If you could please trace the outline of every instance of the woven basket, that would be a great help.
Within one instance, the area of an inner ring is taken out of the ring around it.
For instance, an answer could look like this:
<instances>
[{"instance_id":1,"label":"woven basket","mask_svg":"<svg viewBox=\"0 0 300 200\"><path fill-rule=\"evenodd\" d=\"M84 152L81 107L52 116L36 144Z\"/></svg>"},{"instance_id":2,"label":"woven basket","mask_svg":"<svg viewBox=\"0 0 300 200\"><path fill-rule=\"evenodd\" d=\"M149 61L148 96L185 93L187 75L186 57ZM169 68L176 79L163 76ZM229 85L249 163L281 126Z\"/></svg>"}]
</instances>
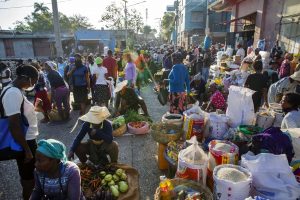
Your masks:
<instances>
[{"instance_id":1,"label":"woven basket","mask_svg":"<svg viewBox=\"0 0 300 200\"><path fill-rule=\"evenodd\" d=\"M115 130L114 129L112 133L114 137L122 136L127 130L127 127L125 123L123 126L122 124L122 126Z\"/></svg>"},{"instance_id":2,"label":"woven basket","mask_svg":"<svg viewBox=\"0 0 300 200\"><path fill-rule=\"evenodd\" d=\"M207 187L202 185L202 184L192 181L184 179L174 178L176 179L170 179L171 182L174 188L179 185L184 185L193 189L200 192L200 193L204 193L203 198L203 199L208 200L213 200L213 196L211 192ZM154 200L160 200L160 190L159 186L156 190L154 197Z\"/></svg>"},{"instance_id":3,"label":"woven basket","mask_svg":"<svg viewBox=\"0 0 300 200\"><path fill-rule=\"evenodd\" d=\"M167 144L171 141L178 141L183 134L183 132L182 128L178 127L178 125L172 124L167 124L160 122L152 124L150 131L153 138L156 142L163 144ZM171 134L169 134L167 133L171 130L175 131L175 133Z\"/></svg>"}]
</instances>

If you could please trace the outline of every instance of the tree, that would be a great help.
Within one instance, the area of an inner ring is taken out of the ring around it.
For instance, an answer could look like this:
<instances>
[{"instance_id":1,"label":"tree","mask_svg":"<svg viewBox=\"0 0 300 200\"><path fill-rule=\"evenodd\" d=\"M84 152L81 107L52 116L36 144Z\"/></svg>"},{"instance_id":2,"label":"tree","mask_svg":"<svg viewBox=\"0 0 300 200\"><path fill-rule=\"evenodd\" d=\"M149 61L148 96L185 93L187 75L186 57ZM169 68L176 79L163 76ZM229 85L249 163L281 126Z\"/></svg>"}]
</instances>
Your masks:
<instances>
[{"instance_id":1,"label":"tree","mask_svg":"<svg viewBox=\"0 0 300 200\"><path fill-rule=\"evenodd\" d=\"M150 34L152 30L150 26L148 25L147 25L143 27L143 32L145 35L149 35Z\"/></svg>"},{"instance_id":2,"label":"tree","mask_svg":"<svg viewBox=\"0 0 300 200\"><path fill-rule=\"evenodd\" d=\"M109 29L116 30L125 29L125 14L124 9L125 9L123 5L120 6L113 2L113 3L107 6L105 10L106 10L101 16L100 22L101 22L105 23L105 27ZM139 12L135 9L127 9L127 29L132 30L137 33L141 31L143 26L143 20L141 16L141 13Z\"/></svg>"},{"instance_id":3,"label":"tree","mask_svg":"<svg viewBox=\"0 0 300 200\"><path fill-rule=\"evenodd\" d=\"M175 27L175 13L171 12L165 12L165 13L162 20L161 27L161 31L162 31L161 35L162 35L164 39L169 41L172 33Z\"/></svg>"},{"instance_id":4,"label":"tree","mask_svg":"<svg viewBox=\"0 0 300 200\"><path fill-rule=\"evenodd\" d=\"M24 18L24 21L17 21L13 24L15 25L14 30L22 31L43 32L53 32L53 16L51 12L49 12L49 8L47 7L42 3L34 3L34 11L29 15ZM81 28L92 28L92 25L89 23L87 18L83 16L79 15L75 15L70 17L68 17L62 13L59 13L59 20L61 28L61 31L67 31L73 32Z\"/></svg>"},{"instance_id":5,"label":"tree","mask_svg":"<svg viewBox=\"0 0 300 200\"><path fill-rule=\"evenodd\" d=\"M44 3L39 3L35 2L34 5L34 12L32 13L37 13L41 12L42 13L49 12L49 8L47 6L46 7Z\"/></svg>"}]
</instances>

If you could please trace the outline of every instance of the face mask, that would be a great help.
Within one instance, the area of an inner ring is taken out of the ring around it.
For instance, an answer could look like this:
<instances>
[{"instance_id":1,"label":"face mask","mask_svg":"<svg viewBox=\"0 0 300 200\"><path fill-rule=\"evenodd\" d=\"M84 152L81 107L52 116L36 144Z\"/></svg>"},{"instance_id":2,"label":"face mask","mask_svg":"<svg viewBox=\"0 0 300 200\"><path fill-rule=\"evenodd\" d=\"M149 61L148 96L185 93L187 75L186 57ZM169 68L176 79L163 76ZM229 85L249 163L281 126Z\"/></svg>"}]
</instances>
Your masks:
<instances>
[{"instance_id":1,"label":"face mask","mask_svg":"<svg viewBox=\"0 0 300 200\"><path fill-rule=\"evenodd\" d=\"M32 91L34 89L35 85L34 83L32 86L31 78L29 78L30 85L31 86L23 90L28 91Z\"/></svg>"}]
</instances>

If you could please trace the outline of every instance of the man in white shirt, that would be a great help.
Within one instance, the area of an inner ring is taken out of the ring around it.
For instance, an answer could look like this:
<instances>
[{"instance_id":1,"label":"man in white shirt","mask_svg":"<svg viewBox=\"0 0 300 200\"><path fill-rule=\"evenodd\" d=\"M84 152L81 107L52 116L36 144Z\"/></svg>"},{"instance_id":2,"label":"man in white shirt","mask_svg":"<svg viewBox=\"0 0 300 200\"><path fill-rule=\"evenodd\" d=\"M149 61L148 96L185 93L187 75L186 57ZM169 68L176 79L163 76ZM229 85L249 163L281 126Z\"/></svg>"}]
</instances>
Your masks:
<instances>
[{"instance_id":1,"label":"man in white shirt","mask_svg":"<svg viewBox=\"0 0 300 200\"><path fill-rule=\"evenodd\" d=\"M241 60L243 60L245 56L245 50L243 49L241 44L238 44L237 47L238 48L236 54L237 56L238 54L241 58Z\"/></svg>"},{"instance_id":2,"label":"man in white shirt","mask_svg":"<svg viewBox=\"0 0 300 200\"><path fill-rule=\"evenodd\" d=\"M88 68L90 72L90 76L91 90L92 99L94 100L94 94L95 92L94 93L95 83L96 85L95 80L93 77L93 73L94 74L96 73L94 72L97 68L97 64L94 61L94 59L92 55L89 55L88 57L88 61L89 65ZM93 103L95 103L94 101Z\"/></svg>"},{"instance_id":3,"label":"man in white shirt","mask_svg":"<svg viewBox=\"0 0 300 200\"><path fill-rule=\"evenodd\" d=\"M283 129L296 128L300 128L300 113L299 109L300 103L300 95L295 93L287 93L289 94L285 94L282 99L281 104L282 109L285 114L285 115L282 121L281 128Z\"/></svg>"}]
</instances>

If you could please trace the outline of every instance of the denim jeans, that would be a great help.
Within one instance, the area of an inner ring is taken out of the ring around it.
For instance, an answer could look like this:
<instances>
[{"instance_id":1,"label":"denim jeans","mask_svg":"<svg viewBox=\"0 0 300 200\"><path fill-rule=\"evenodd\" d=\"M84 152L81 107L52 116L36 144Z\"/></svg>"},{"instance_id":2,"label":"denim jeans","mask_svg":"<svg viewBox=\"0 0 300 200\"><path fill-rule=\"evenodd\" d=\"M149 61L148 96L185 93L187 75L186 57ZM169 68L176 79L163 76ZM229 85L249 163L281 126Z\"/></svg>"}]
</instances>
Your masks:
<instances>
[{"instance_id":1,"label":"denim jeans","mask_svg":"<svg viewBox=\"0 0 300 200\"><path fill-rule=\"evenodd\" d=\"M209 67L203 67L202 70L202 75L205 81L206 83L209 77Z\"/></svg>"}]
</instances>

